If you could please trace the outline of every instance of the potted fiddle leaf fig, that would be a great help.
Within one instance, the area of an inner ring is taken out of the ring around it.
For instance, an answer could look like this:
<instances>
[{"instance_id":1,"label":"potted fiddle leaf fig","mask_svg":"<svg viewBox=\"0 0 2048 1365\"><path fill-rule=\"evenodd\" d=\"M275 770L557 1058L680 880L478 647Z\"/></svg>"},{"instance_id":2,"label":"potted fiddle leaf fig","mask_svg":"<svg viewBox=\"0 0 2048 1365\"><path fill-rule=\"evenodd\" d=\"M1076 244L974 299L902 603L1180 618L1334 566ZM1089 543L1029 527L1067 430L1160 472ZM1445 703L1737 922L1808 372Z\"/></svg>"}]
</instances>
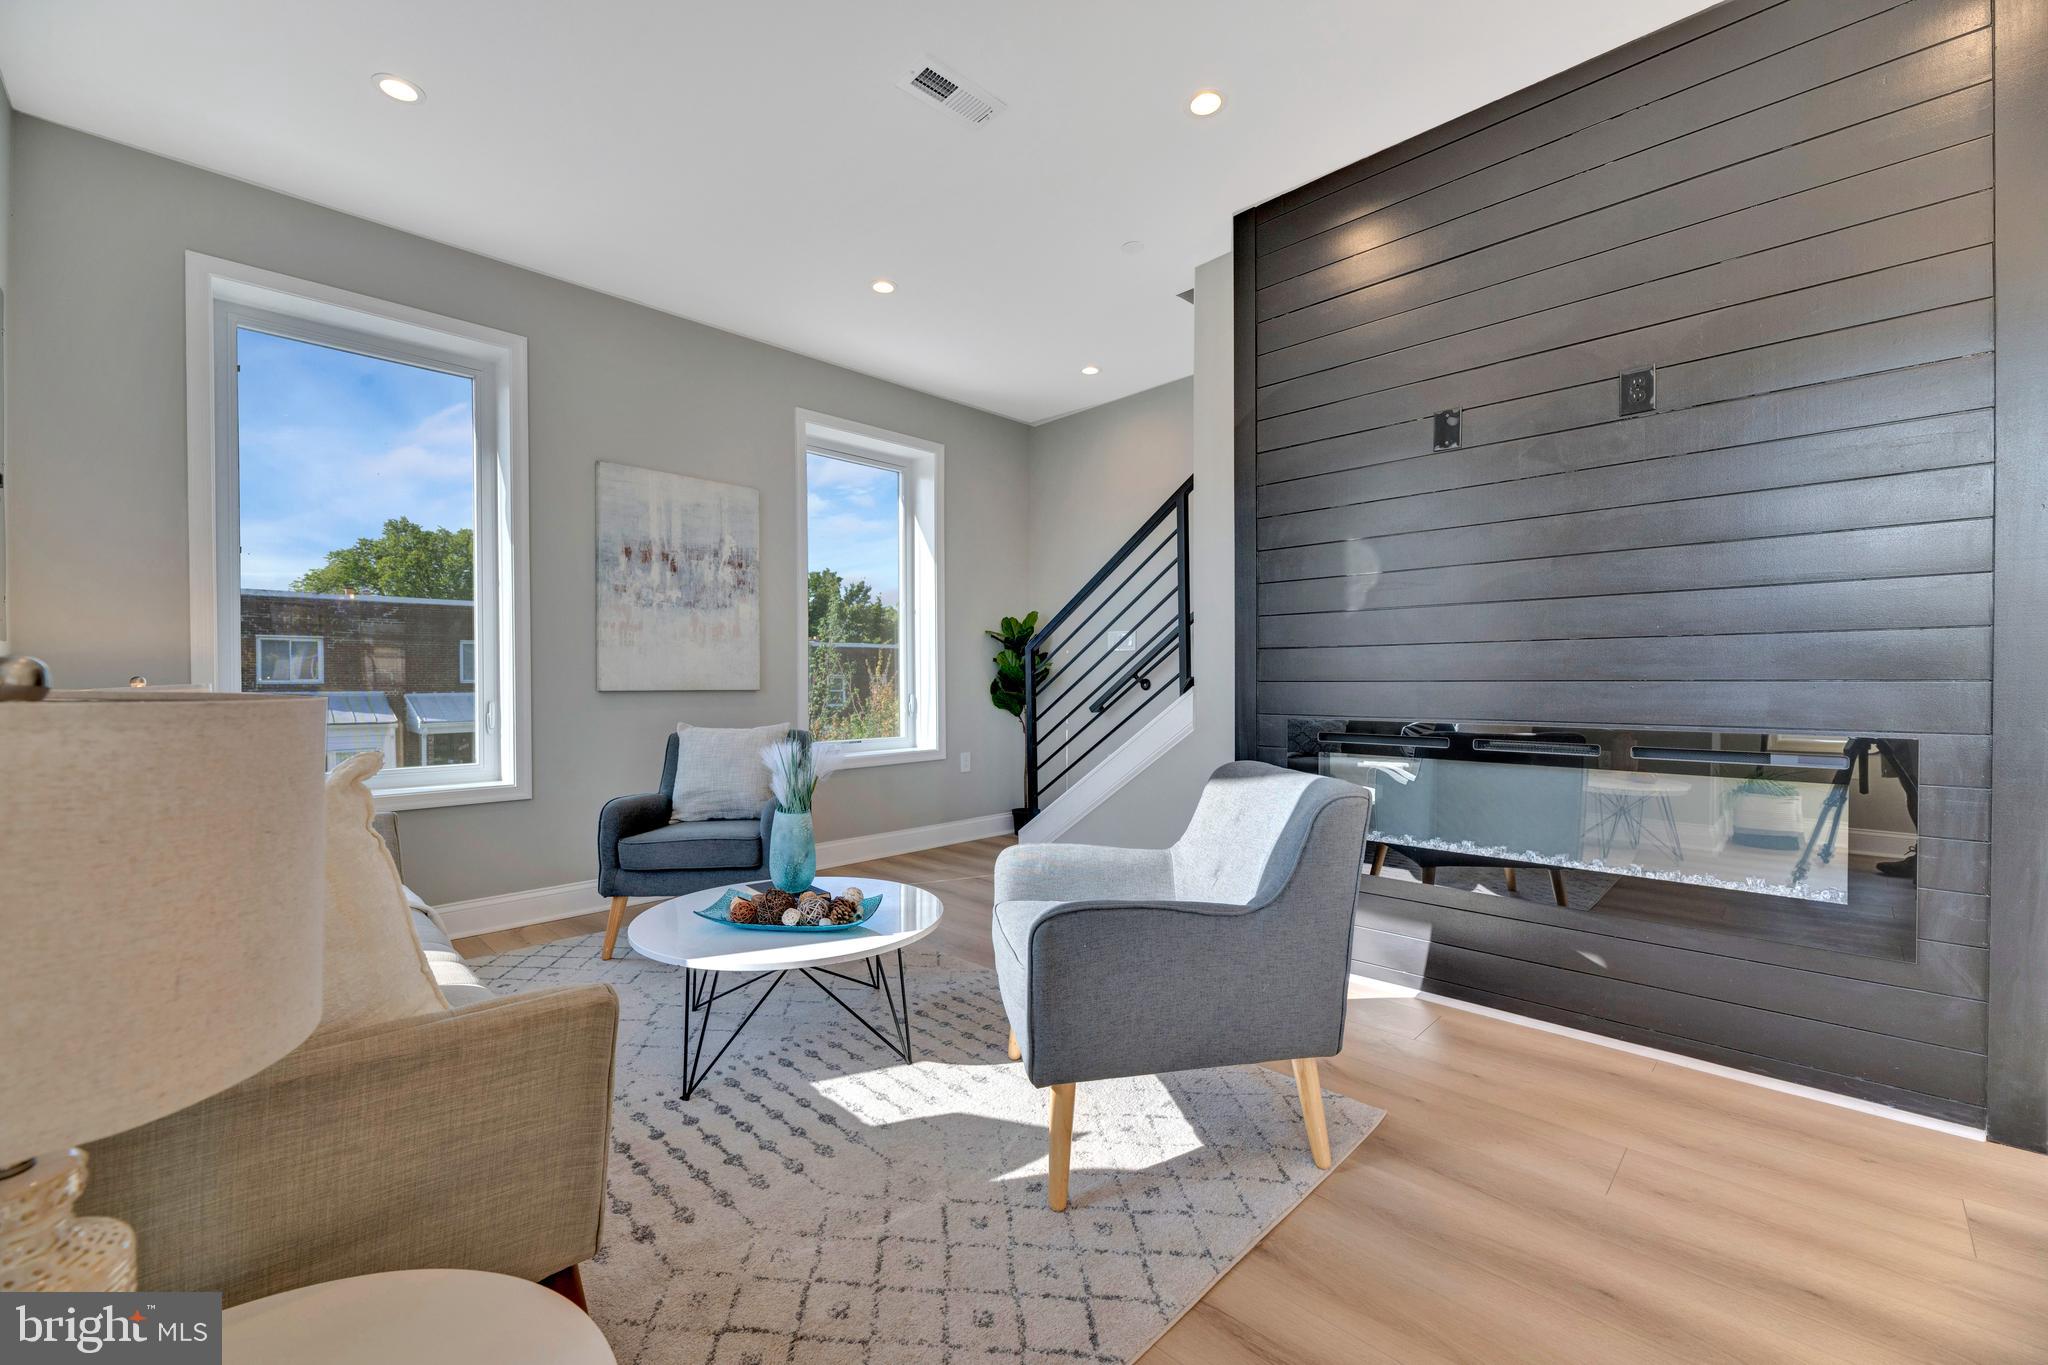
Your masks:
<instances>
[{"instance_id":1,"label":"potted fiddle leaf fig","mask_svg":"<svg viewBox=\"0 0 2048 1365\"><path fill-rule=\"evenodd\" d=\"M1029 642L1038 629L1039 613L1033 611L1020 618L1004 616L998 629L985 632L998 646L993 658L995 669L989 688L992 704L1022 721L1025 698L1025 671L1024 658ZM1050 674L1050 663L1042 652L1035 661L1035 686L1042 687ZM1019 829L1037 812L1028 807L1013 808L1013 818Z\"/></svg>"}]
</instances>

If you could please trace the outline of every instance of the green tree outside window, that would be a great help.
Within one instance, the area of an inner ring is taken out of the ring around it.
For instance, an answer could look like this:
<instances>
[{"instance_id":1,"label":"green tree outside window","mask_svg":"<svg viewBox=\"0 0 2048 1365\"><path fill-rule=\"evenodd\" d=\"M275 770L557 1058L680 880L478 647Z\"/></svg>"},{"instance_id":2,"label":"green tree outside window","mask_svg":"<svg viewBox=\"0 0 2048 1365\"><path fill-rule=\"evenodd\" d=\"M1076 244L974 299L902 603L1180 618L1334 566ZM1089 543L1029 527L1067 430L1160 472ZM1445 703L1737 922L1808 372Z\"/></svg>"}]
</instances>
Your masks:
<instances>
[{"instance_id":1,"label":"green tree outside window","mask_svg":"<svg viewBox=\"0 0 2048 1365\"><path fill-rule=\"evenodd\" d=\"M406 517L387 519L380 537L358 539L353 546L327 552L326 563L296 578L291 585L297 591L322 593L352 593L443 600L472 600L474 595L474 543L471 529L424 528Z\"/></svg>"}]
</instances>

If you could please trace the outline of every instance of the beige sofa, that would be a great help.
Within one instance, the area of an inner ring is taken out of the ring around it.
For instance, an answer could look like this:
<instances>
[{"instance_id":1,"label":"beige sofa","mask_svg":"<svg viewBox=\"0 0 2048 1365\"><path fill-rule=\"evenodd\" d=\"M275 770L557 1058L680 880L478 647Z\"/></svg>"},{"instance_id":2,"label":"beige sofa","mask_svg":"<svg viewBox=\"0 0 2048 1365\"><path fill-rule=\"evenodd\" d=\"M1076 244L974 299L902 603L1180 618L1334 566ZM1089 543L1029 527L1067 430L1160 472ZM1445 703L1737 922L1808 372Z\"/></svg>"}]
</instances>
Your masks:
<instances>
[{"instance_id":1,"label":"beige sofa","mask_svg":"<svg viewBox=\"0 0 2048 1365\"><path fill-rule=\"evenodd\" d=\"M496 995L478 982L428 917L415 911L415 925L451 1007L446 1011L314 1038L262 1073L198 1105L89 1147L89 1186L79 1209L124 1218L138 1234L140 1283L154 1290L221 1290L228 1305L327 1279L395 1269L445 1267L495 1271L536 1280L573 1268L596 1252L603 1205L618 1004L609 986L583 985Z\"/></svg>"}]
</instances>

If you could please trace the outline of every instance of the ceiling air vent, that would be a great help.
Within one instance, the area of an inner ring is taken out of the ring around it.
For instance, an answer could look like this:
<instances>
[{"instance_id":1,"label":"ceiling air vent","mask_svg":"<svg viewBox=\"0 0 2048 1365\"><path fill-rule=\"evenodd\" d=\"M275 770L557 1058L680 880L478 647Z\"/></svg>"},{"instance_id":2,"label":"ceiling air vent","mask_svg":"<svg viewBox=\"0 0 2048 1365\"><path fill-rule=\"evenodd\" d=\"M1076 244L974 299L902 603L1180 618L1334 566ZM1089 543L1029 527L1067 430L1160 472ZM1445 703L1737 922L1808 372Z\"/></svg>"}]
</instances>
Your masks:
<instances>
[{"instance_id":1,"label":"ceiling air vent","mask_svg":"<svg viewBox=\"0 0 2048 1365\"><path fill-rule=\"evenodd\" d=\"M968 81L955 69L935 58L927 56L914 64L909 74L899 83L899 87L924 102L937 106L972 124L985 124L1006 108L1004 102Z\"/></svg>"}]
</instances>

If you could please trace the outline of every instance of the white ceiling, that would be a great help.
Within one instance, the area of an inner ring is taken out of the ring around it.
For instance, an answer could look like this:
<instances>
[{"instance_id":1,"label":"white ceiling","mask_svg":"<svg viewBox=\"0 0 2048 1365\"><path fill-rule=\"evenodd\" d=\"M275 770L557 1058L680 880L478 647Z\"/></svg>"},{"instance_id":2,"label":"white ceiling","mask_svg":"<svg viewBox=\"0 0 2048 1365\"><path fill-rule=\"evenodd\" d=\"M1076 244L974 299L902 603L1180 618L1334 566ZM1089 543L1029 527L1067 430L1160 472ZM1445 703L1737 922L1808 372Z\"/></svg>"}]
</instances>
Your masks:
<instances>
[{"instance_id":1,"label":"white ceiling","mask_svg":"<svg viewBox=\"0 0 2048 1365\"><path fill-rule=\"evenodd\" d=\"M980 0L577 0L360 0L318 4L238 0L0 0L0 69L16 109L1030 423L1097 404L1189 373L1192 310L1178 298L1199 263L1228 251L1234 212L1685 15L1703 0ZM1009 104L992 123L972 127L899 91L896 83L930 52ZM406 107L377 94L371 76L388 70L418 82L426 98ZM1188 96L1205 86L1227 93L1224 112L1204 121L1186 113ZM876 275L900 284L888 298L868 289Z\"/></svg>"}]
</instances>

